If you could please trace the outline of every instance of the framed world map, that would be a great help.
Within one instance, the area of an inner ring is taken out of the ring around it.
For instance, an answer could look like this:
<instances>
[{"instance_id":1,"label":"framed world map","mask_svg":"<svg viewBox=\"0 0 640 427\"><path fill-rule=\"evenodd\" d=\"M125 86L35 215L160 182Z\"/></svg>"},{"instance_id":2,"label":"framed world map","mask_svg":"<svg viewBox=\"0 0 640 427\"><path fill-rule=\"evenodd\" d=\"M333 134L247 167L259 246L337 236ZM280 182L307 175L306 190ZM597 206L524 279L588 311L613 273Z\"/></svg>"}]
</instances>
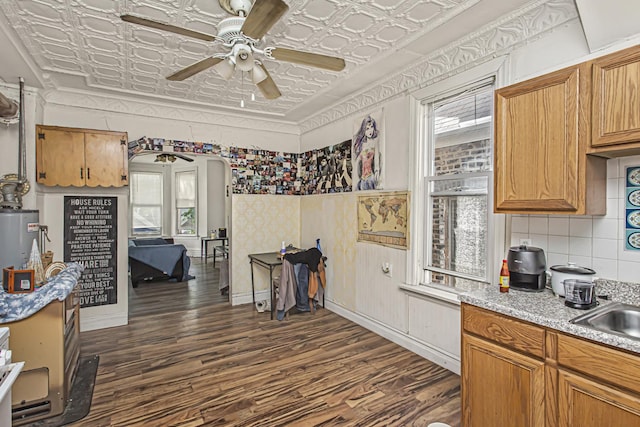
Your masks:
<instances>
[{"instance_id":1,"label":"framed world map","mask_svg":"<svg viewBox=\"0 0 640 427\"><path fill-rule=\"evenodd\" d=\"M358 241L367 242L403 249L407 249L409 244L409 192L397 192L371 193L366 195L358 196L357 202L358 226Z\"/></svg>"}]
</instances>

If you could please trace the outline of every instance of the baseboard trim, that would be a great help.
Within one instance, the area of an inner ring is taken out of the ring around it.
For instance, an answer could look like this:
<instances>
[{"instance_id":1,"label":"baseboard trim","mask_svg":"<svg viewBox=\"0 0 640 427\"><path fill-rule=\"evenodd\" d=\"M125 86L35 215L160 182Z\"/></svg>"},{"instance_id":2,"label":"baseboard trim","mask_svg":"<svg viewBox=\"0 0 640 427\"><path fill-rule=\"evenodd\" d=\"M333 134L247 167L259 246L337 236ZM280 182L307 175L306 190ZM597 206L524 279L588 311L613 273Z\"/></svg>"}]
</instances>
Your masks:
<instances>
[{"instance_id":1,"label":"baseboard trim","mask_svg":"<svg viewBox=\"0 0 640 427\"><path fill-rule=\"evenodd\" d=\"M90 317L85 314L80 316L80 331L82 332L127 325L128 323L128 316L125 314L112 314L101 316Z\"/></svg>"},{"instance_id":2,"label":"baseboard trim","mask_svg":"<svg viewBox=\"0 0 640 427\"><path fill-rule=\"evenodd\" d=\"M253 296L251 292L247 294L233 294L231 297L231 305L233 306L245 304L253 304ZM269 290L255 291L255 301L262 301L270 299Z\"/></svg>"},{"instance_id":3,"label":"baseboard trim","mask_svg":"<svg viewBox=\"0 0 640 427\"><path fill-rule=\"evenodd\" d=\"M360 314L351 311L340 305L334 303L326 300L325 305L327 309L379 335L409 350L450 371L460 375L461 365L460 360L450 354L440 351L436 348L422 342L418 341L411 337L374 320Z\"/></svg>"}]
</instances>

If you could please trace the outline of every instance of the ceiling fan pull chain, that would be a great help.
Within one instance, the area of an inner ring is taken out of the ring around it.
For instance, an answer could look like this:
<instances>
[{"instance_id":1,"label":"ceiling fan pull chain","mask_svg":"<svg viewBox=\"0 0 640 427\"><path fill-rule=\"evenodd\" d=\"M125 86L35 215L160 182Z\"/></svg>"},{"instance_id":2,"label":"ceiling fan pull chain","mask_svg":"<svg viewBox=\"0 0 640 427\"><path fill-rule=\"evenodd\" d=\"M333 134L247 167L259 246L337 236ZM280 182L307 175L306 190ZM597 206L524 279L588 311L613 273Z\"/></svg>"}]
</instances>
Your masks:
<instances>
[{"instance_id":1,"label":"ceiling fan pull chain","mask_svg":"<svg viewBox=\"0 0 640 427\"><path fill-rule=\"evenodd\" d=\"M240 105L242 109L243 108L245 107L244 96L244 71L241 71L241 101Z\"/></svg>"}]
</instances>

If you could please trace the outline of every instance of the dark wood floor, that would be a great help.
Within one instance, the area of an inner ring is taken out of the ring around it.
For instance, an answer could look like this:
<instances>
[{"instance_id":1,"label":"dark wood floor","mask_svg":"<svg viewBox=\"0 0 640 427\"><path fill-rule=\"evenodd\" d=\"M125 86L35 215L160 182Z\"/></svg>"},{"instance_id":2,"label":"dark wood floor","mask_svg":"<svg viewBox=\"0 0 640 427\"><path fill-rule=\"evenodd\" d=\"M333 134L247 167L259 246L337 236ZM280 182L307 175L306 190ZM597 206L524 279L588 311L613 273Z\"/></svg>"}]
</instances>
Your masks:
<instances>
[{"instance_id":1,"label":"dark wood floor","mask_svg":"<svg viewBox=\"0 0 640 427\"><path fill-rule=\"evenodd\" d=\"M459 377L327 310L319 309L316 314L297 314L282 322L269 320L269 313L259 313L250 305L231 307L218 291L217 274L210 261L206 267L195 258L192 272L197 278L187 283L176 284L156 283L142 284L130 294L130 322L127 326L81 333L83 355L99 354L100 362L89 416L71 426L183 426L427 426L430 422L441 421L456 427L460 425L460 382Z\"/></svg>"}]
</instances>

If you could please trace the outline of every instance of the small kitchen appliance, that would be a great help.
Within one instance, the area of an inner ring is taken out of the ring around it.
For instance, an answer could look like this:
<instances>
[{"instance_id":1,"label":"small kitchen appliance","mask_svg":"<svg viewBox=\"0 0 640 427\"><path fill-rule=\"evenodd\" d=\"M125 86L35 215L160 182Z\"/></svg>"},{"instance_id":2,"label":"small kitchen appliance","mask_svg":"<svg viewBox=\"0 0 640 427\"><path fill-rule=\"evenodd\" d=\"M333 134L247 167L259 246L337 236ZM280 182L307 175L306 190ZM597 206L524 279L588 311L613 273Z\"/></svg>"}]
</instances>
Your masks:
<instances>
[{"instance_id":1,"label":"small kitchen appliance","mask_svg":"<svg viewBox=\"0 0 640 427\"><path fill-rule=\"evenodd\" d=\"M596 272L590 268L578 266L574 263L570 262L565 265L555 265L550 267L551 283L554 294L561 296L565 296L565 288L563 282L568 279L573 279L592 282L595 278Z\"/></svg>"},{"instance_id":2,"label":"small kitchen appliance","mask_svg":"<svg viewBox=\"0 0 640 427\"><path fill-rule=\"evenodd\" d=\"M565 305L572 308L581 309L589 309L595 307L597 304L595 289L596 284L590 281L574 279L566 279L563 281L565 294Z\"/></svg>"},{"instance_id":3,"label":"small kitchen appliance","mask_svg":"<svg viewBox=\"0 0 640 427\"><path fill-rule=\"evenodd\" d=\"M513 289L536 292L540 292L544 290L546 283L546 260L544 252L541 248L531 246L522 245L509 248L507 262L510 275L510 287Z\"/></svg>"}]
</instances>

